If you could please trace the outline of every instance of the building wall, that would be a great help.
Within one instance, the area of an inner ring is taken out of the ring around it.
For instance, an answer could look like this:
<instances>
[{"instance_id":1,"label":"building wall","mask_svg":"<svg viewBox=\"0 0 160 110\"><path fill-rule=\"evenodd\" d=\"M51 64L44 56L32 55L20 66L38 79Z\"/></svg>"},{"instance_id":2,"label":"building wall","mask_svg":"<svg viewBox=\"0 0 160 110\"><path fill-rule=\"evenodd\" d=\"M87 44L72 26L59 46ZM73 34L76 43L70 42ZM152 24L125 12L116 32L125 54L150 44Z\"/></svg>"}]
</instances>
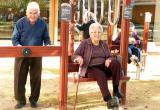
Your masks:
<instances>
[{"instance_id":1,"label":"building wall","mask_svg":"<svg viewBox=\"0 0 160 110\"><path fill-rule=\"evenodd\" d=\"M157 5L160 3L157 2L156 8L155 11L155 16L154 23L155 21L154 30L153 38L154 42L160 42L160 13L159 15L160 9L160 5Z\"/></svg>"},{"instance_id":2,"label":"building wall","mask_svg":"<svg viewBox=\"0 0 160 110\"><path fill-rule=\"evenodd\" d=\"M149 12L152 13L152 17L151 24L154 24L155 12L155 5L137 5L139 6L134 6L133 11L133 15L131 16L133 16L132 20L134 23L143 25L144 24L145 12Z\"/></svg>"}]
</instances>

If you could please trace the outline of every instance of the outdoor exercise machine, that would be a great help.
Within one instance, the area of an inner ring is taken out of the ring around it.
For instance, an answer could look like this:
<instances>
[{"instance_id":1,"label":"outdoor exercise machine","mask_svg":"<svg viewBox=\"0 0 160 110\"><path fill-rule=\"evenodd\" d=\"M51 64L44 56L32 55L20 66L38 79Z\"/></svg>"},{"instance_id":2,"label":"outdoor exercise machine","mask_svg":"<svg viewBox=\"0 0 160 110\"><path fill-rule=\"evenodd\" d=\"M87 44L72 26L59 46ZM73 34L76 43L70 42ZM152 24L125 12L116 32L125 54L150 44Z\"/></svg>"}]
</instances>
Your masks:
<instances>
[{"instance_id":1,"label":"outdoor exercise machine","mask_svg":"<svg viewBox=\"0 0 160 110\"><path fill-rule=\"evenodd\" d=\"M73 55L74 49L73 50L74 40L74 33L71 34L71 36L69 36L69 22L65 20L61 20L61 29L60 42L60 46L20 46L22 47L16 46L1 46L0 49L0 57L4 58L5 57L41 57L45 56L49 57L54 56L60 56L60 74L59 97L59 110L67 110L67 105L68 79L68 74L69 66L68 68L69 62L68 63L69 58L68 56L69 56ZM128 38L129 32L129 24L130 20L127 16L127 12L125 12L125 7L126 7L130 6L131 0L123 0L122 3L123 10L122 13L122 32L121 34L122 42L120 46L120 54L122 57L123 58L122 63L122 67L124 71L124 75L127 76L127 59L128 53L127 51L128 45L127 41L125 44L123 41ZM124 95L123 102L121 102L125 104L126 98L126 83L123 83L122 85L122 89L121 89ZM71 23L74 23L74 8L72 8L72 17ZM72 7L76 5L75 0L72 0ZM68 45L70 45L70 51L68 51Z\"/></svg>"},{"instance_id":2,"label":"outdoor exercise machine","mask_svg":"<svg viewBox=\"0 0 160 110\"><path fill-rule=\"evenodd\" d=\"M121 36L120 54L122 57L122 67L124 71L124 77L121 79L125 81L124 82L130 79L127 76L128 52L128 42L123 42L127 40L129 36L129 34L130 20L132 15L133 1L129 0L122 0L122 8L121 31L122 29ZM69 70L67 71L72 72L78 72L78 65L70 61L70 57L73 55L74 49L74 24L73 26L71 29L71 36L69 38L69 67L72 67L67 69ZM111 21L112 17L111 11L108 11L110 16L108 17L109 19L108 38L109 39L108 42L109 46L112 47L112 44L109 43L112 38L111 37L113 33L113 29L115 24L116 26L117 17L119 9L118 8L114 10L117 13L114 13L115 15L113 19L115 20L113 21ZM77 97L78 88L79 82L86 82L95 81L95 79L91 78L81 78L77 77L79 78L70 78L67 80L77 83L76 94L74 109L76 109L75 108ZM72 0L72 18L71 22L73 25L75 22L75 14L76 0ZM122 83L121 90L124 95L124 97L122 101L122 104L125 105L126 103L126 83ZM146 23L148 24L144 26L144 30L145 34L143 38L144 41L146 41L144 50L146 50L147 46L148 27L147 29L146 26L148 26L149 23ZM104 7L103 5L104 3L102 2L101 6ZM94 12L96 12L95 9L96 9L94 5ZM117 2L115 2L117 6L119 1ZM101 19L104 17L102 16L99 18ZM89 8L88 8L89 10L91 9ZM97 20L100 21L102 20ZM110 0L109 2L111 2ZM88 4L89 6L89 3Z\"/></svg>"},{"instance_id":3,"label":"outdoor exercise machine","mask_svg":"<svg viewBox=\"0 0 160 110\"><path fill-rule=\"evenodd\" d=\"M131 1L129 0L123 0L122 5L123 10L122 13L122 35L121 39L123 39L120 41L127 41L124 39L128 39L129 33L129 25L131 13L131 8L132 8L130 4L131 4ZM128 56L128 42L122 42L120 46L120 54L122 57L122 67L124 71L124 77L123 77L120 79L124 81L122 82L125 82L129 80L129 77L127 77L127 66L128 58L127 60ZM76 94L74 109L75 109L76 102L77 98L78 86L80 82L86 82L95 81L95 79L91 78L81 78L77 77L79 78L69 78L69 81L73 81L73 82L77 83L77 87ZM73 48L74 42L74 24L73 26L71 29L71 36L69 40L69 58L70 60L70 57L72 57L74 50L74 46ZM71 67L72 68L68 68L69 72L78 72L78 66L79 65L75 64L69 60L71 62L69 62L69 67ZM121 90L124 95L123 99L122 100L122 104L125 105L126 103L126 83L122 83L121 88ZM73 25L75 22L75 9L74 11L76 4L76 0L72 0L72 18L71 22ZM118 17L117 9L115 14L116 18L114 18L114 21L111 21L112 18L110 18L110 27L109 25L110 31L109 36L111 36L112 32L112 26L116 24L116 19L117 21ZM111 17L110 15L109 17Z\"/></svg>"}]
</instances>

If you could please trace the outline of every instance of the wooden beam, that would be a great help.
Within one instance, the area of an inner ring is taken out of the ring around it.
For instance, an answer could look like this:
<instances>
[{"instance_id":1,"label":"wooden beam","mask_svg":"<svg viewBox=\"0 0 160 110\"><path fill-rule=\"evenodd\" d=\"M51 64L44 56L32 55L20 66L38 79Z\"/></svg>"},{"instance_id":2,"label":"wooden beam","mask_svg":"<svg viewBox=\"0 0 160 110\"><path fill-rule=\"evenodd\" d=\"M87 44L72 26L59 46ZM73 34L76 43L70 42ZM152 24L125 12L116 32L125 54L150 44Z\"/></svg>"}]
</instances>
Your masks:
<instances>
[{"instance_id":1,"label":"wooden beam","mask_svg":"<svg viewBox=\"0 0 160 110\"><path fill-rule=\"evenodd\" d=\"M23 49L27 48L31 49L31 55L27 57L35 57L50 56L61 56L61 47L59 46L2 46L4 47L0 47L0 57L24 57L23 53Z\"/></svg>"}]
</instances>

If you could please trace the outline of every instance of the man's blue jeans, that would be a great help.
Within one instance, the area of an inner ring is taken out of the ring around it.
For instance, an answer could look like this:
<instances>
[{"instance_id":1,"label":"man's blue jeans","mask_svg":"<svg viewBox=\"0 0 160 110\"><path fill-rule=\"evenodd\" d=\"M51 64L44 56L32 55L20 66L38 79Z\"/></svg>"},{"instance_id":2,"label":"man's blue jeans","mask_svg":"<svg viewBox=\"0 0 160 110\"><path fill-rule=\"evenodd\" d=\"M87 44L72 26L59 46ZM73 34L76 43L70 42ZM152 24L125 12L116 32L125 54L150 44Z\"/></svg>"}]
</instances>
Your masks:
<instances>
[{"instance_id":1,"label":"man's blue jeans","mask_svg":"<svg viewBox=\"0 0 160 110\"><path fill-rule=\"evenodd\" d=\"M128 48L128 63L131 63L131 59L130 59L132 56L133 55L137 56L138 58L139 63L141 60L141 53L140 49L135 46L131 44L130 44Z\"/></svg>"}]
</instances>

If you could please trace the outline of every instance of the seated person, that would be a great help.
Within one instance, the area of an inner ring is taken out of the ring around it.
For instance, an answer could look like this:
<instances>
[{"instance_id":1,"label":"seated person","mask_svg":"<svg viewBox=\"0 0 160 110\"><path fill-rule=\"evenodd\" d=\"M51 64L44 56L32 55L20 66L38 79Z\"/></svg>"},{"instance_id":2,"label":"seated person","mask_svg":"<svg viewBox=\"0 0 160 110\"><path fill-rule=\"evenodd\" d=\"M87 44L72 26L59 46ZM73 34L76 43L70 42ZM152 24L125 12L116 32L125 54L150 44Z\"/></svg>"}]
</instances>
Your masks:
<instances>
[{"instance_id":1,"label":"seated person","mask_svg":"<svg viewBox=\"0 0 160 110\"><path fill-rule=\"evenodd\" d=\"M129 37L129 41L127 42L129 42L128 49L128 63L131 63L133 60L135 64L136 63L137 66L139 64L137 63L141 61L141 53L140 49L136 47L136 45L140 45L141 41L140 43L140 38L138 37L137 32L136 33L133 25L132 27L130 27ZM121 31L118 35L118 37L111 43L114 45L120 45Z\"/></svg>"},{"instance_id":2,"label":"seated person","mask_svg":"<svg viewBox=\"0 0 160 110\"><path fill-rule=\"evenodd\" d=\"M78 28L78 30L83 31L83 39L88 39L90 37L89 34L89 26L93 23L95 23L96 19L95 21L95 17L93 13L88 11L86 11L83 17L83 24L81 25L76 25L76 28Z\"/></svg>"},{"instance_id":3,"label":"seated person","mask_svg":"<svg viewBox=\"0 0 160 110\"><path fill-rule=\"evenodd\" d=\"M90 77L95 78L102 94L104 101L108 102L107 103L107 107L110 108L116 107L119 106L119 102L118 98L122 98L122 95L119 90L119 84L120 78L122 75L122 71L120 62L119 62L115 59L117 58L111 57L111 54L107 44L106 45L106 41L102 41L101 39L103 30L102 26L98 23L92 23L89 28L90 38L86 39L81 42L79 46L76 50L73 57L80 65L80 76L83 77ZM112 97L108 88L108 86L106 78L110 78L108 77L112 77L113 87L113 97Z\"/></svg>"}]
</instances>

